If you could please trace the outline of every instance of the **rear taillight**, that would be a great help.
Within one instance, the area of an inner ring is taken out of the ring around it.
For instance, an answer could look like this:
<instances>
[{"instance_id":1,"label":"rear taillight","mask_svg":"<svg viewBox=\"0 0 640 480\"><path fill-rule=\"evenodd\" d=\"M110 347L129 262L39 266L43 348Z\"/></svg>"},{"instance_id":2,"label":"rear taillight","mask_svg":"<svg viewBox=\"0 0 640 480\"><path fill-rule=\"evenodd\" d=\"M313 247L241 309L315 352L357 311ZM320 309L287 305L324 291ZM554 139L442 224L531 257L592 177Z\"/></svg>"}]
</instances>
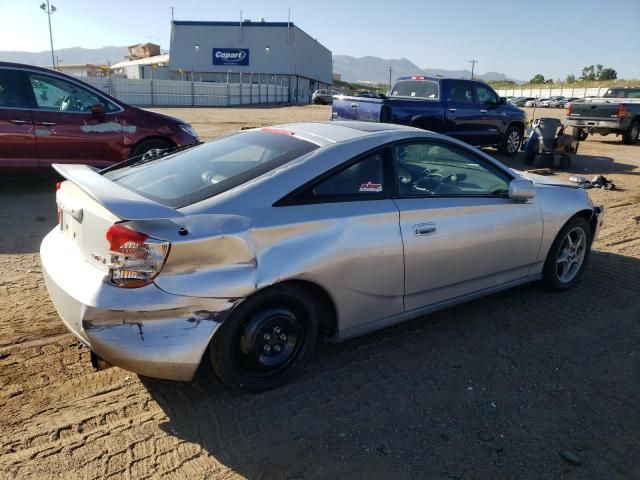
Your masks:
<instances>
[{"instance_id":1,"label":"rear taillight","mask_svg":"<svg viewBox=\"0 0 640 480\"><path fill-rule=\"evenodd\" d=\"M572 107L570 103L566 105L567 113L567 115L571 115L572 111Z\"/></svg>"},{"instance_id":2,"label":"rear taillight","mask_svg":"<svg viewBox=\"0 0 640 480\"><path fill-rule=\"evenodd\" d=\"M60 224L62 220L62 210L58 204L57 207L57 216L58 224ZM55 190L56 192L60 189L63 182L57 182L55 186Z\"/></svg>"},{"instance_id":3,"label":"rear taillight","mask_svg":"<svg viewBox=\"0 0 640 480\"><path fill-rule=\"evenodd\" d=\"M624 104L619 104L617 114L618 118L622 118L626 116L627 112Z\"/></svg>"},{"instance_id":4,"label":"rear taillight","mask_svg":"<svg viewBox=\"0 0 640 480\"><path fill-rule=\"evenodd\" d=\"M108 264L111 275L111 281L119 287L128 288L135 288L144 286L150 283L160 272L170 251L171 242L153 238L147 235L121 225L117 224L110 227L106 234L106 238L109 243L109 250L110 260Z\"/></svg>"}]
</instances>

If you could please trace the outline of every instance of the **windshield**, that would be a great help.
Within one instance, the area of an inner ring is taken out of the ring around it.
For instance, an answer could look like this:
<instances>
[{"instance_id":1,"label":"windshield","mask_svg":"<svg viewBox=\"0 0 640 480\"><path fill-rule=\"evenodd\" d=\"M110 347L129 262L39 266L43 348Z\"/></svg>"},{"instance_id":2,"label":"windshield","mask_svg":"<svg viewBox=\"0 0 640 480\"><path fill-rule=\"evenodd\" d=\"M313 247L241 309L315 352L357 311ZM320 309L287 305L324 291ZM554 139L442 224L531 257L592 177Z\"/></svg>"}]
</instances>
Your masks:
<instances>
[{"instance_id":1,"label":"windshield","mask_svg":"<svg viewBox=\"0 0 640 480\"><path fill-rule=\"evenodd\" d=\"M170 207L179 208L208 198L240 185L307 153L319 147L315 144L296 138L292 135L260 131L249 131L197 146L188 150L154 160L147 163L124 167L105 173L105 177L146 197Z\"/></svg>"},{"instance_id":2,"label":"windshield","mask_svg":"<svg viewBox=\"0 0 640 480\"><path fill-rule=\"evenodd\" d=\"M618 89L609 89L603 96L603 98L640 98L640 88L622 88Z\"/></svg>"},{"instance_id":3,"label":"windshield","mask_svg":"<svg viewBox=\"0 0 640 480\"><path fill-rule=\"evenodd\" d=\"M438 83L434 81L422 80L403 80L396 82L390 96L418 97L419 98L433 99L435 100L439 98L439 92Z\"/></svg>"}]
</instances>

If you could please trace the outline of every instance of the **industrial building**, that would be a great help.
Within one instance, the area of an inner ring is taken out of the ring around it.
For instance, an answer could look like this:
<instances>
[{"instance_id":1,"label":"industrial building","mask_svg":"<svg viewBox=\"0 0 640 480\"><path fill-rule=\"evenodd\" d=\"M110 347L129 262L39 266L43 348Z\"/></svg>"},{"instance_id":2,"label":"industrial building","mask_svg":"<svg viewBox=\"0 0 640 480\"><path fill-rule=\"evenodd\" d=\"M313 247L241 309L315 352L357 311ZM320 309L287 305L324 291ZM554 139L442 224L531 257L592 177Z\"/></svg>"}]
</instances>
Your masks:
<instances>
[{"instance_id":1,"label":"industrial building","mask_svg":"<svg viewBox=\"0 0 640 480\"><path fill-rule=\"evenodd\" d=\"M244 20L236 22L212 21L183 21L173 20L171 30L169 69L173 78L192 79L205 82L244 83L265 83L288 87L290 101L308 103L314 90L328 87L332 82L332 55L329 50L291 22L273 22Z\"/></svg>"}]
</instances>

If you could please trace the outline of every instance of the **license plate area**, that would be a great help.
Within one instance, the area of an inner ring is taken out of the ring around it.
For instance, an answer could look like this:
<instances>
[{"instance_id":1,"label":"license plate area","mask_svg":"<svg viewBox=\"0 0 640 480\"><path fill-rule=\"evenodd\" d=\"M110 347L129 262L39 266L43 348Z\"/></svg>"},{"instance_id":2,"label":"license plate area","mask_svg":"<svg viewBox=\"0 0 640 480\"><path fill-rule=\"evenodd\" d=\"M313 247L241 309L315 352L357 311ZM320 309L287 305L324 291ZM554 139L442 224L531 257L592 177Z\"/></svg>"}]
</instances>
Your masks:
<instances>
[{"instance_id":1,"label":"license plate area","mask_svg":"<svg viewBox=\"0 0 640 480\"><path fill-rule=\"evenodd\" d=\"M82 209L70 209L58 205L59 227L63 233L76 241L80 241L81 225L83 216Z\"/></svg>"}]
</instances>

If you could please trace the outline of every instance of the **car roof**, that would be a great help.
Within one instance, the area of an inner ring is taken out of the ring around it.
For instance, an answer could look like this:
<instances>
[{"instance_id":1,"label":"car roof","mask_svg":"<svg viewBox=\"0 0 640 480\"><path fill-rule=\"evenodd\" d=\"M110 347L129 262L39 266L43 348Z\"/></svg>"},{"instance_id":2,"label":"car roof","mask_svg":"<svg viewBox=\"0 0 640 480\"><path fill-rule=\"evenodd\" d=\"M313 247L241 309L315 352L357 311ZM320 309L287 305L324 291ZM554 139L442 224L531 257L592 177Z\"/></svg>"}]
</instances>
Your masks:
<instances>
[{"instance_id":1,"label":"car roof","mask_svg":"<svg viewBox=\"0 0 640 480\"><path fill-rule=\"evenodd\" d=\"M9 68L24 69L28 69L40 71L48 73L54 72L55 73L60 74L61 72L56 71L49 68L26 64L11 62L0 61L0 67Z\"/></svg>"},{"instance_id":2,"label":"car roof","mask_svg":"<svg viewBox=\"0 0 640 480\"><path fill-rule=\"evenodd\" d=\"M359 138L384 132L399 131L409 132L419 130L412 127L393 124L356 121L326 121L324 122L306 122L278 125L274 127L292 132L299 138L307 140L322 146L343 142Z\"/></svg>"}]
</instances>

